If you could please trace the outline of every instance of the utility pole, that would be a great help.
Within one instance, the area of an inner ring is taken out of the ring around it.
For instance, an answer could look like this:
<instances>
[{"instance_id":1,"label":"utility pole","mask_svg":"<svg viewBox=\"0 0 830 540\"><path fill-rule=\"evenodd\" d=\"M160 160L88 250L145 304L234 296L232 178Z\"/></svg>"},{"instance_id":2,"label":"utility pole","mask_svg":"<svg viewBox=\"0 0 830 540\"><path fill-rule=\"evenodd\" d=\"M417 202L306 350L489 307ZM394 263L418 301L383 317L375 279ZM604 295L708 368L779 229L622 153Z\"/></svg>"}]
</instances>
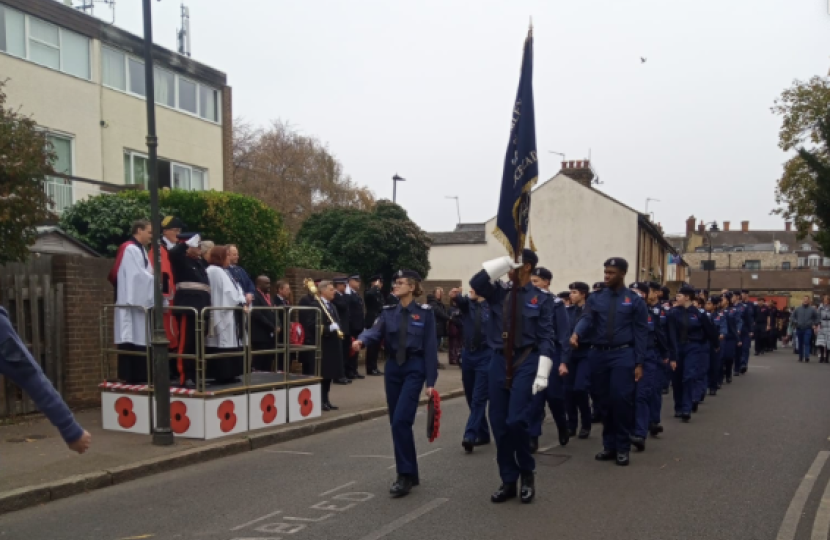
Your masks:
<instances>
[{"instance_id":1,"label":"utility pole","mask_svg":"<svg viewBox=\"0 0 830 540\"><path fill-rule=\"evenodd\" d=\"M459 197L457 196L447 196L444 198L449 199L454 199L456 203L457 212L458 220L458 224L462 223L461 222L460 211L459 201Z\"/></svg>"}]
</instances>

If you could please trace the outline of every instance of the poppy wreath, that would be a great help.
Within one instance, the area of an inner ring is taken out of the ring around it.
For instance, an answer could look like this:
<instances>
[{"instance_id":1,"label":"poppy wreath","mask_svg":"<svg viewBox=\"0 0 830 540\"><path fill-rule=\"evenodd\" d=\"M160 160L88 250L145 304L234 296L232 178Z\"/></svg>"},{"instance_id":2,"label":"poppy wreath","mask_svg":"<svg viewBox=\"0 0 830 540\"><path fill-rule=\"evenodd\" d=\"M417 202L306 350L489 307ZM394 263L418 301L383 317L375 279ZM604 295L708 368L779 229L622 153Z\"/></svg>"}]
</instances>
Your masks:
<instances>
[{"instance_id":1,"label":"poppy wreath","mask_svg":"<svg viewBox=\"0 0 830 540\"><path fill-rule=\"evenodd\" d=\"M263 422L266 424L270 424L276 419L278 412L276 407L274 394L266 394L262 399L260 405L263 415Z\"/></svg>"},{"instance_id":2,"label":"poppy wreath","mask_svg":"<svg viewBox=\"0 0 830 540\"><path fill-rule=\"evenodd\" d=\"M234 429L237 421L237 417L235 413L235 406L234 402L230 400L226 400L219 406L217 415L220 420L220 428L222 432L227 433Z\"/></svg>"},{"instance_id":3,"label":"poppy wreath","mask_svg":"<svg viewBox=\"0 0 830 540\"><path fill-rule=\"evenodd\" d=\"M121 428L126 429L132 428L137 423L137 418L133 410L134 405L132 399L128 397L119 397L115 403L115 409L118 414L118 422Z\"/></svg>"},{"instance_id":4,"label":"poppy wreath","mask_svg":"<svg viewBox=\"0 0 830 540\"><path fill-rule=\"evenodd\" d=\"M314 409L314 405L311 399L311 391L306 388L301 391L298 397L298 401L300 405L300 412L303 417L307 417L312 413Z\"/></svg>"},{"instance_id":5,"label":"poppy wreath","mask_svg":"<svg viewBox=\"0 0 830 540\"><path fill-rule=\"evenodd\" d=\"M189 430L191 423L189 418L187 415L187 405L181 401L175 401L170 404L171 416L171 429L176 434L181 434L185 433Z\"/></svg>"}]
</instances>

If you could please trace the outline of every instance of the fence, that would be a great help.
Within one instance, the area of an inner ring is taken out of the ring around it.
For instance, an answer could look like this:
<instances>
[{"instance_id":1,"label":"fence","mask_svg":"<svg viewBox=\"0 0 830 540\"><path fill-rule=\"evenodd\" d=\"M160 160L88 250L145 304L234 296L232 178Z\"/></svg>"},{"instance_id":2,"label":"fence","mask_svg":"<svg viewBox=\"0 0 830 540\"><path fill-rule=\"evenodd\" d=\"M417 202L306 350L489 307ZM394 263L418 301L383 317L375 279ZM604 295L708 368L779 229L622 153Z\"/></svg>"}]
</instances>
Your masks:
<instances>
[{"instance_id":1,"label":"fence","mask_svg":"<svg viewBox=\"0 0 830 540\"><path fill-rule=\"evenodd\" d=\"M50 257L32 258L28 263L10 264L0 268L0 303L8 312L13 325L35 359L57 390L63 394L64 382L64 344L65 340L64 285L52 283ZM0 376L0 418L33 412L37 410L32 400L7 378Z\"/></svg>"}]
</instances>

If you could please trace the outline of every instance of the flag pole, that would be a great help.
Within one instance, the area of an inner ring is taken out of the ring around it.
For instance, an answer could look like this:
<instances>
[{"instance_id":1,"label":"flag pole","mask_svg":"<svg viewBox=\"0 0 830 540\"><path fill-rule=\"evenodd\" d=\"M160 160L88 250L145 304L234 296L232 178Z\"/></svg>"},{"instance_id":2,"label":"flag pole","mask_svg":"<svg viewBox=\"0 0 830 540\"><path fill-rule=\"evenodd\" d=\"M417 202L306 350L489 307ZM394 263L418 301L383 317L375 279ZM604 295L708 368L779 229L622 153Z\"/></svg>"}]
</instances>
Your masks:
<instances>
[{"instance_id":1,"label":"flag pole","mask_svg":"<svg viewBox=\"0 0 830 540\"><path fill-rule=\"evenodd\" d=\"M504 343L506 370L505 387L508 391L512 388L513 370L513 358L516 327L517 307L518 287L519 289L518 278L518 268L514 272L511 289L512 295L510 308L510 325L508 331L507 343ZM517 239L517 243L514 249L514 262L518 262L520 256L519 243L519 239Z\"/></svg>"}]
</instances>

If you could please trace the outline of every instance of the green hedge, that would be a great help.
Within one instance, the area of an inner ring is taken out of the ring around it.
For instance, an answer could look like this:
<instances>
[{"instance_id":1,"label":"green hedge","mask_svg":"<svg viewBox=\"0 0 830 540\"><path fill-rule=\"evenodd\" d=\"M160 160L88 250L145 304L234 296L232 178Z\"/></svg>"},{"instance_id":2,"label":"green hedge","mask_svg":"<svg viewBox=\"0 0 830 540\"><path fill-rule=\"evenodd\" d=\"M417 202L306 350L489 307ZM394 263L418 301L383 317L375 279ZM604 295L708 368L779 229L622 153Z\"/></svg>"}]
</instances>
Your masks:
<instances>
[{"instance_id":1,"label":"green hedge","mask_svg":"<svg viewBox=\"0 0 830 540\"><path fill-rule=\"evenodd\" d=\"M168 190L160 192L161 215L175 215L187 223L187 231L194 231L217 244L237 244L241 254L240 263L252 277L263 274L276 278L283 274L288 258L289 234L279 213L254 198L227 192ZM128 238L133 220L150 217L149 192L131 190L112 195L96 196L75 204L61 215L60 227L69 234L109 257L114 257L120 244Z\"/></svg>"}]
</instances>

